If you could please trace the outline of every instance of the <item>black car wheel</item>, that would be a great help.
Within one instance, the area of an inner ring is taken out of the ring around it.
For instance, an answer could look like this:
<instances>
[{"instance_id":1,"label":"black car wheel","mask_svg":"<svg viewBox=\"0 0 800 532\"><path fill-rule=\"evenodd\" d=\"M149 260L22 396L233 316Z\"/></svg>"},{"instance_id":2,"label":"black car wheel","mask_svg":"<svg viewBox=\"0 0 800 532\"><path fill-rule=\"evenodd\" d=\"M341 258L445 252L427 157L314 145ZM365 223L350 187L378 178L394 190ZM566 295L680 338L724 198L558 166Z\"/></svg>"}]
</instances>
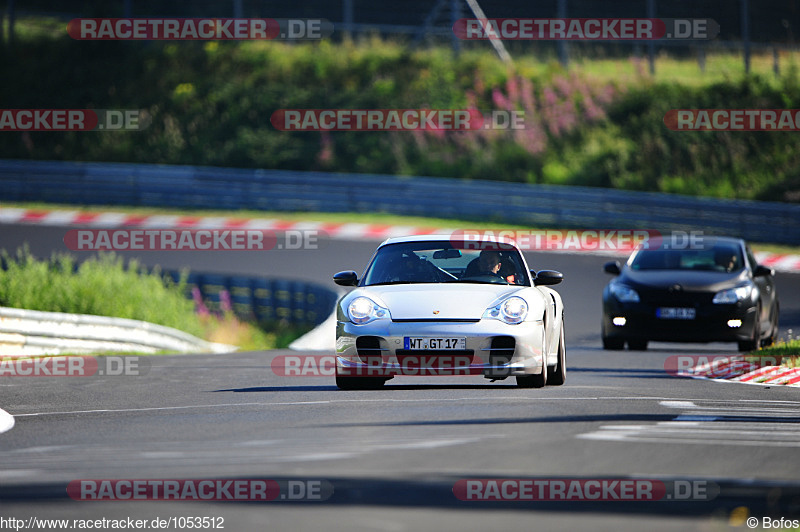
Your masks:
<instances>
[{"instance_id":1,"label":"black car wheel","mask_svg":"<svg viewBox=\"0 0 800 532\"><path fill-rule=\"evenodd\" d=\"M777 304L776 304L771 317L771 331L769 336L765 339L761 341L761 347L767 347L773 345L777 338L778 333L779 329L779 308Z\"/></svg>"},{"instance_id":2,"label":"black car wheel","mask_svg":"<svg viewBox=\"0 0 800 532\"><path fill-rule=\"evenodd\" d=\"M757 307L755 321L753 328L752 338L748 340L738 342L738 350L741 352L747 352L759 349L761 342L760 307Z\"/></svg>"},{"instance_id":3,"label":"black car wheel","mask_svg":"<svg viewBox=\"0 0 800 532\"><path fill-rule=\"evenodd\" d=\"M551 371L548 366L547 385L554 385L556 386L564 384L566 377L565 342L565 338L563 322L563 317L562 319L562 328L559 342L558 353L558 361Z\"/></svg>"},{"instance_id":4,"label":"black car wheel","mask_svg":"<svg viewBox=\"0 0 800 532\"><path fill-rule=\"evenodd\" d=\"M623 350L625 343L624 339L616 338L612 338L604 336L602 338L603 349L608 350Z\"/></svg>"}]
</instances>

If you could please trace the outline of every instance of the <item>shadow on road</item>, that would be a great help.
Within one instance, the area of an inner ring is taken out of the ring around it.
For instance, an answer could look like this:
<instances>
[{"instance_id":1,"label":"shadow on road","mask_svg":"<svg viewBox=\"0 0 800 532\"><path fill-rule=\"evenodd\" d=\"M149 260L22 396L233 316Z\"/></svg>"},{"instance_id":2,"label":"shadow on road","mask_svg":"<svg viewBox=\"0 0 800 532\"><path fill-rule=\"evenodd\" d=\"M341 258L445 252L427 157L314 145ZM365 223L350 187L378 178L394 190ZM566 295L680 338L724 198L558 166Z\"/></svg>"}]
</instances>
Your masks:
<instances>
[{"instance_id":1,"label":"shadow on road","mask_svg":"<svg viewBox=\"0 0 800 532\"><path fill-rule=\"evenodd\" d=\"M239 504L272 506L301 505L307 508L334 506L437 509L476 511L520 510L576 513L660 515L703 516L725 518L736 508L746 507L752 515L777 515L787 518L800 516L800 486L790 484L747 482L732 480L680 479L690 481L699 480L714 488L708 490L710 500L597 500L585 501L563 500L483 501L465 501L455 497L453 488L460 480L497 478L492 475L474 471L466 471L460 475L434 476L422 479L354 477L330 477L323 479L316 477L268 477L280 483L324 480L332 486L333 492L329 499L318 501L294 501L277 499L273 501L223 502L214 504ZM97 509L108 502L74 501L67 497L67 483L0 485L0 502L4 505L32 502L64 502L81 505L87 509ZM129 504L125 507L145 510L160 506L164 512L165 501L123 501ZM557 479L565 482L587 480L587 477L525 477L518 480L544 481ZM590 479L611 481L633 478L605 476ZM677 478L647 478L668 485ZM238 480L229 478L218 478L210 480Z\"/></svg>"}]
</instances>

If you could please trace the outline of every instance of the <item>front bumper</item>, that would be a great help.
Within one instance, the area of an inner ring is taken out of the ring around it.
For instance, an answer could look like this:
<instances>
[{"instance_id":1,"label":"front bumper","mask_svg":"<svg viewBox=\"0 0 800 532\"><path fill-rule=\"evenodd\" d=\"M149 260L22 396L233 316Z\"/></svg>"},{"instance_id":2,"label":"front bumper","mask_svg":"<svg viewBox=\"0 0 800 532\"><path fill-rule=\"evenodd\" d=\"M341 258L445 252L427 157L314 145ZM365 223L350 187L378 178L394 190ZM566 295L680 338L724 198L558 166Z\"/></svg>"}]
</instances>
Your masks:
<instances>
[{"instance_id":1,"label":"front bumper","mask_svg":"<svg viewBox=\"0 0 800 532\"><path fill-rule=\"evenodd\" d=\"M415 322L393 322L386 320L379 320L360 326L348 321L338 321L336 346L337 362L337 374L342 375L367 376L391 378L396 375L430 376L435 375L481 375L491 379L503 379L510 376L538 374L542 372L543 342L544 334L542 321L528 321L515 325L509 325L497 320L483 319L476 322L435 321ZM404 337L464 337L466 341L465 349L457 351L404 350Z\"/></svg>"},{"instance_id":2,"label":"front bumper","mask_svg":"<svg viewBox=\"0 0 800 532\"><path fill-rule=\"evenodd\" d=\"M757 310L755 306L742 304L710 304L696 305L696 317L692 319L662 319L655 316L658 305L639 303L624 303L606 300L603 306L603 335L608 338L678 342L737 342L752 339ZM625 325L614 325L613 318L625 318ZM741 325L737 327L728 325L729 320L741 320Z\"/></svg>"}]
</instances>

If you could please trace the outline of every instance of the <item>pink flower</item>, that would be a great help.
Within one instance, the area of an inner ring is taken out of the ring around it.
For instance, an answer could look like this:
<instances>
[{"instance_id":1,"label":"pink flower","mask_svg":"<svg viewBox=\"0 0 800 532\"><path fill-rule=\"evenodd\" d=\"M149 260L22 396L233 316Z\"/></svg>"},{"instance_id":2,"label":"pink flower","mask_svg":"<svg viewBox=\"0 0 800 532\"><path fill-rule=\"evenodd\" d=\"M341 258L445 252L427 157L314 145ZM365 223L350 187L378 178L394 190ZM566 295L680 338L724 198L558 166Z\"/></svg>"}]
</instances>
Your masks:
<instances>
[{"instance_id":1,"label":"pink flower","mask_svg":"<svg viewBox=\"0 0 800 532\"><path fill-rule=\"evenodd\" d=\"M519 101L520 95L519 87L518 82L516 76L512 76L507 80L506 84L506 88L508 95L508 99L513 103Z\"/></svg>"},{"instance_id":2,"label":"pink flower","mask_svg":"<svg viewBox=\"0 0 800 532\"><path fill-rule=\"evenodd\" d=\"M318 162L323 165L328 165L332 161L333 157L333 142L330 135L328 131L322 131L320 141L321 149L317 156Z\"/></svg>"},{"instance_id":3,"label":"pink flower","mask_svg":"<svg viewBox=\"0 0 800 532\"><path fill-rule=\"evenodd\" d=\"M192 286L192 297L195 304L195 310L198 315L202 316L206 316L210 315L210 312L203 300L201 292L197 286Z\"/></svg>"},{"instance_id":4,"label":"pink flower","mask_svg":"<svg viewBox=\"0 0 800 532\"><path fill-rule=\"evenodd\" d=\"M536 104L535 97L533 90L533 86L531 81L526 78L522 78L522 100L524 109L528 113L532 113L535 109Z\"/></svg>"},{"instance_id":5,"label":"pink flower","mask_svg":"<svg viewBox=\"0 0 800 532\"><path fill-rule=\"evenodd\" d=\"M499 89L495 88L492 91L492 97L495 107L505 110L511 110L512 108L511 103L502 93Z\"/></svg>"},{"instance_id":6,"label":"pink flower","mask_svg":"<svg viewBox=\"0 0 800 532\"><path fill-rule=\"evenodd\" d=\"M220 293L220 306L223 313L227 313L233 310L231 297L229 292L226 290L222 290Z\"/></svg>"}]
</instances>

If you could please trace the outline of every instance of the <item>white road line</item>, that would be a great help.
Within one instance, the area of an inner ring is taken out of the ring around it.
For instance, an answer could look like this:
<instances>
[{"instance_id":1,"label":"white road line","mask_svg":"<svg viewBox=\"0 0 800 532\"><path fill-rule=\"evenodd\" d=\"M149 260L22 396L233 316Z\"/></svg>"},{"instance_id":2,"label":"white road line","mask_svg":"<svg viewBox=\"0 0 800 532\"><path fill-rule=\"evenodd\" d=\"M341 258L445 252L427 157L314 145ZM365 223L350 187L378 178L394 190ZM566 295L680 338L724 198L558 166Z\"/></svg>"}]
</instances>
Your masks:
<instances>
[{"instance_id":1,"label":"white road line","mask_svg":"<svg viewBox=\"0 0 800 532\"><path fill-rule=\"evenodd\" d=\"M53 415L62 415L96 413L134 412L169 410L186 409L212 408L217 407L244 406L258 406L268 405L271 403L235 403L231 404L195 405L182 406L160 407L137 408L121 409L101 409L89 410L67 411L45 412L36 413L18 414L14 417L42 416Z\"/></svg>"},{"instance_id":2,"label":"white road line","mask_svg":"<svg viewBox=\"0 0 800 532\"><path fill-rule=\"evenodd\" d=\"M699 408L693 402L689 401L682 401L675 400L671 401L660 401L660 405L671 408Z\"/></svg>"},{"instance_id":3,"label":"white road line","mask_svg":"<svg viewBox=\"0 0 800 532\"><path fill-rule=\"evenodd\" d=\"M42 470L32 469L17 469L15 470L0 470L0 479L14 479L18 478L27 479L39 474Z\"/></svg>"},{"instance_id":4,"label":"white road line","mask_svg":"<svg viewBox=\"0 0 800 532\"><path fill-rule=\"evenodd\" d=\"M652 437L640 436L630 436L629 433L615 433L593 432L575 436L580 439L607 441L622 441L627 442L650 443L656 442L663 445L670 444L713 444L739 446L789 447L800 447L800 441L781 441L759 440L717 439L705 437L701 438L674 438L666 439L662 436L656 435Z\"/></svg>"},{"instance_id":5,"label":"white road line","mask_svg":"<svg viewBox=\"0 0 800 532\"><path fill-rule=\"evenodd\" d=\"M17 414L13 417L23 417L78 414L140 412L189 409L217 408L247 406L291 406L324 404L377 402L378 403L407 403L430 402L431 398L359 398L357 399L339 399L312 401L269 402L229 403L217 404L135 408L113 409L102 409L25 413ZM661 397L603 397L599 396L587 397L550 397L524 396L522 397L476 397L436 398L436 402L454 402L475 401L483 403L495 401L499 402L516 401L534 401L538 402L553 401L559 402L572 400L577 401L614 400L622 401L659 400L664 404L670 403L670 406L679 404L683 407L690 403L701 412L692 412L691 416L703 414L714 407L702 407L685 400L677 400ZM764 412L765 409L748 408L737 412ZM794 411L787 411L773 410L774 413L794 413ZM718 412L709 412L710 416L718 416ZM731 403L731 401L710 400L720 402ZM693 399L692 401L704 401L701 399Z\"/></svg>"},{"instance_id":6,"label":"white road line","mask_svg":"<svg viewBox=\"0 0 800 532\"><path fill-rule=\"evenodd\" d=\"M15 420L13 416L4 410L0 409L0 433L6 432L13 428L15 424Z\"/></svg>"},{"instance_id":7,"label":"white road line","mask_svg":"<svg viewBox=\"0 0 800 532\"><path fill-rule=\"evenodd\" d=\"M601 425L598 430L577 435L579 439L649 443L654 442L684 444L710 444L777 447L800 447L800 427L772 420L780 416L800 416L800 410L788 407L787 403L782 401L748 400L695 400L691 401L667 400L660 401L659 405L683 411L672 420L650 424L628 425ZM755 417L759 419L742 423L736 419Z\"/></svg>"}]
</instances>

